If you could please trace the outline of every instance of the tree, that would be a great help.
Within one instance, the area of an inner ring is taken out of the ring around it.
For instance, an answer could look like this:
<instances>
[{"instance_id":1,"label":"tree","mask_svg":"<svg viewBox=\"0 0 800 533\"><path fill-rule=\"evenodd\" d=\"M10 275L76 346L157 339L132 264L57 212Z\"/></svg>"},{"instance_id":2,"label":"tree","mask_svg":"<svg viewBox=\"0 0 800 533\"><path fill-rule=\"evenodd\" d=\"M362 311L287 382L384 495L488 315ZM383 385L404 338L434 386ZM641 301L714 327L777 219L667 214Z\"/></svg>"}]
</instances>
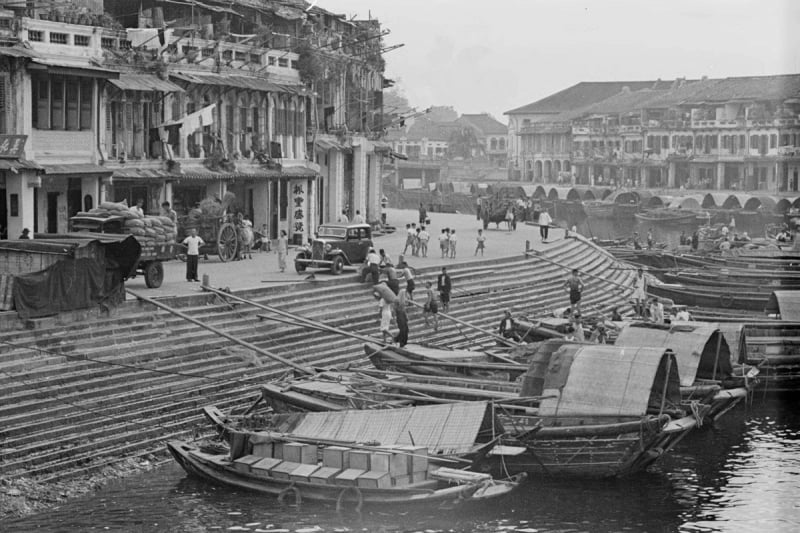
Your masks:
<instances>
[{"instance_id":1,"label":"tree","mask_svg":"<svg viewBox=\"0 0 800 533\"><path fill-rule=\"evenodd\" d=\"M475 133L474 129L467 127L461 127L453 132L450 137L448 143L448 155L452 158L460 157L466 159L470 159L476 156L483 155L484 148L478 140Z\"/></svg>"}]
</instances>

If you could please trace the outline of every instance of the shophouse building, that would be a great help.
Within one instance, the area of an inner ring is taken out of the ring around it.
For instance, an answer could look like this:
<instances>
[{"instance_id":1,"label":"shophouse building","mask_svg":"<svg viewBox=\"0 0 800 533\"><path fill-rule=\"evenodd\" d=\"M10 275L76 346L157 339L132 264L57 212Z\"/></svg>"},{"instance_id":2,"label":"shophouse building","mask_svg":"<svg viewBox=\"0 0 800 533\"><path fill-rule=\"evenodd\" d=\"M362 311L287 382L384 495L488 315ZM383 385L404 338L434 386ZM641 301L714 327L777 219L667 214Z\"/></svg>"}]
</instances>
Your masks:
<instances>
[{"instance_id":1,"label":"shophouse building","mask_svg":"<svg viewBox=\"0 0 800 533\"><path fill-rule=\"evenodd\" d=\"M35 8L14 4L0 15L0 31L5 30L0 56L7 105L2 107L3 135L23 148L0 159L2 206L0 221L12 238L25 226L40 234L67 231L69 217L105 201L144 200L146 212L156 214L161 201L170 201L181 216L205 198L235 193L236 207L258 227L266 224L272 239L284 228L296 243L312 236L316 226L344 210L365 212L370 221L380 218L380 166L390 150L382 140L382 92L384 84L381 38L384 34L377 20L349 20L307 3L252 0L221 2L212 1L194 4L143 2L133 14L127 2L76 2L66 13L61 3L38 2Z\"/></svg>"}]
</instances>

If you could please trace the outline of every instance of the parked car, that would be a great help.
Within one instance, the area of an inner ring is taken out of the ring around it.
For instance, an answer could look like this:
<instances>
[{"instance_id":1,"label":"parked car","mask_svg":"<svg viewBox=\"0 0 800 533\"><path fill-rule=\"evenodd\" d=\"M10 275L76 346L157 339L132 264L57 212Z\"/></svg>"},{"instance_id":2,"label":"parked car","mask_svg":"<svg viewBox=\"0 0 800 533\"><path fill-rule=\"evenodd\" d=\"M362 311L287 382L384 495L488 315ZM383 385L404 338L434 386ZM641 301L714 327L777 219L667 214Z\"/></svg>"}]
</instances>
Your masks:
<instances>
[{"instance_id":1,"label":"parked car","mask_svg":"<svg viewBox=\"0 0 800 533\"><path fill-rule=\"evenodd\" d=\"M300 248L295 260L295 269L299 274L310 268L327 268L335 275L341 274L345 266L358 267L365 261L368 251L373 246L371 228L368 224L331 224L320 225L317 234L310 246L306 245Z\"/></svg>"}]
</instances>

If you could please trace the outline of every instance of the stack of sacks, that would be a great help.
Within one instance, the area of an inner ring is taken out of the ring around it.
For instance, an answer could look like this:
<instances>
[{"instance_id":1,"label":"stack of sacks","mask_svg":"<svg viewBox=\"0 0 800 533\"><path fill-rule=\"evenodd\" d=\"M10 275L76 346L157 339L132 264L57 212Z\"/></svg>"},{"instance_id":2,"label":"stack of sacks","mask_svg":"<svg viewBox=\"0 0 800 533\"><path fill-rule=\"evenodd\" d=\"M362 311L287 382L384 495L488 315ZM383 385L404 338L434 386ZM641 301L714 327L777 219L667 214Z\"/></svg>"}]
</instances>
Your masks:
<instances>
[{"instance_id":1,"label":"stack of sacks","mask_svg":"<svg viewBox=\"0 0 800 533\"><path fill-rule=\"evenodd\" d=\"M117 203L111 202L105 202L87 212L79 212L77 216L88 216L104 218L111 216L120 216L125 217L124 232L136 236L149 238L157 242L172 243L176 242L177 234L177 228L175 224L170 218L161 216L141 216L129 209L126 201Z\"/></svg>"}]
</instances>

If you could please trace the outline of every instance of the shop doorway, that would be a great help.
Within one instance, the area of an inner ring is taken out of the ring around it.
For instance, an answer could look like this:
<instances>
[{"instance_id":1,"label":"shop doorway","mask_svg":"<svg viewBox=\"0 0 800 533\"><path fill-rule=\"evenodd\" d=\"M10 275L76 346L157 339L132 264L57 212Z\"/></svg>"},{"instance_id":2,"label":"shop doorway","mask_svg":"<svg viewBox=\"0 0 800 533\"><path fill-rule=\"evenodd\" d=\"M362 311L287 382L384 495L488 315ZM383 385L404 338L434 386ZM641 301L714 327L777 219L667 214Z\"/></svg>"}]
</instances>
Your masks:
<instances>
[{"instance_id":1,"label":"shop doorway","mask_svg":"<svg viewBox=\"0 0 800 533\"><path fill-rule=\"evenodd\" d=\"M83 197L81 187L81 178L68 178L67 204L68 218L74 216L82 210Z\"/></svg>"},{"instance_id":2,"label":"shop doorway","mask_svg":"<svg viewBox=\"0 0 800 533\"><path fill-rule=\"evenodd\" d=\"M7 199L7 192L5 188L0 188L0 239L8 239L8 222Z\"/></svg>"},{"instance_id":3,"label":"shop doorway","mask_svg":"<svg viewBox=\"0 0 800 533\"><path fill-rule=\"evenodd\" d=\"M46 222L46 233L58 233L58 200L59 192L47 192L47 199Z\"/></svg>"}]
</instances>

